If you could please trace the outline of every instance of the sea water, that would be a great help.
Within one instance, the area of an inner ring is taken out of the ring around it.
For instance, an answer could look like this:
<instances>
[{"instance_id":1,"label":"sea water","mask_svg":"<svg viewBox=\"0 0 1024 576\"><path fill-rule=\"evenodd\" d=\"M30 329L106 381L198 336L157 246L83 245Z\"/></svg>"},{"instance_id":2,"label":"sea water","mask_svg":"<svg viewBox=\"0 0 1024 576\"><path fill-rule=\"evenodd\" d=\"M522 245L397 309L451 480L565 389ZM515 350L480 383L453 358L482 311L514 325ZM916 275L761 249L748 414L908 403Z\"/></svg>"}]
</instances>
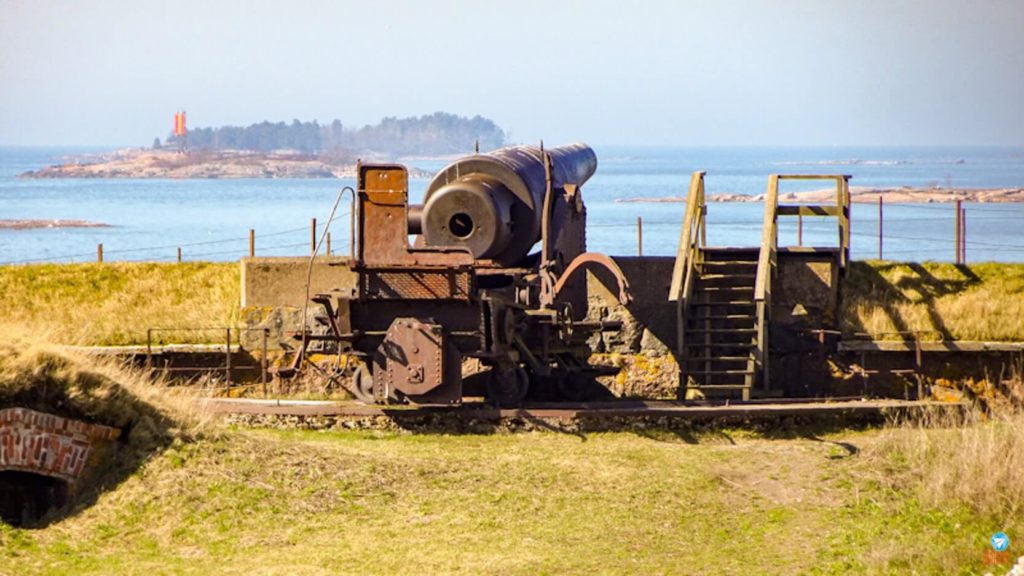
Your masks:
<instances>
[{"instance_id":1,"label":"sea water","mask_svg":"<svg viewBox=\"0 0 1024 576\"><path fill-rule=\"evenodd\" d=\"M106 260L175 260L179 246L185 260L232 261L248 253L248 229L255 229L257 255L308 255L311 218L318 218L321 231L340 188L355 182L342 179L167 180L163 179L23 179L17 175L59 162L69 156L98 150L63 148L0 148L0 219L78 219L110 224L105 228L52 228L0 231L0 263L89 261L96 258L96 244L103 243ZM902 147L756 148L672 148L595 146L599 161L598 173L583 187L588 213L588 249L616 255L632 255L638 252L637 218L643 220L643 254L671 256L676 252L684 207L682 203L634 203L621 200L686 196L692 171L706 170L706 193L764 194L769 173L851 174L851 186L970 188L1024 187L1024 148L906 148ZM934 203L884 205L884 258L911 261L951 261L954 257L954 205ZM1024 204L966 204L968 261L1024 262ZM759 203L709 203L707 237L710 246L759 246L764 205ZM852 258L862 259L878 257L878 210L875 204L855 204L852 209ZM803 245L836 246L837 232L834 218L803 218ZM331 226L333 252L346 254L348 250L349 201L345 197ZM797 244L796 221L792 218L781 220L779 245ZM828 183L785 181L781 192L826 188ZM432 172L442 168L446 161L416 159L406 163ZM412 180L410 194L414 202L421 199L427 180Z\"/></svg>"}]
</instances>

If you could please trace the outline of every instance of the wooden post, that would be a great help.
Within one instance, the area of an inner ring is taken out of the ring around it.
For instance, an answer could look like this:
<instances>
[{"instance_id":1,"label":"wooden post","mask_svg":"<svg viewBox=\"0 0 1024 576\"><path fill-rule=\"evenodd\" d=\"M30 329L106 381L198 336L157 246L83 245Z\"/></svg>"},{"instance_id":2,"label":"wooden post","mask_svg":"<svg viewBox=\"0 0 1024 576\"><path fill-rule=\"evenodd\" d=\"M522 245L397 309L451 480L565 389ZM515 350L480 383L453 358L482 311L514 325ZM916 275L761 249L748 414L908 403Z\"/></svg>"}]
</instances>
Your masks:
<instances>
[{"instance_id":1,"label":"wooden post","mask_svg":"<svg viewBox=\"0 0 1024 576\"><path fill-rule=\"evenodd\" d=\"M104 259L103 252L103 245L104 244L100 243L97 246L97 262L99 263L103 263Z\"/></svg>"},{"instance_id":2,"label":"wooden post","mask_svg":"<svg viewBox=\"0 0 1024 576\"><path fill-rule=\"evenodd\" d=\"M330 256L332 251L331 244L331 233L327 231L326 236L326 256Z\"/></svg>"},{"instance_id":3,"label":"wooden post","mask_svg":"<svg viewBox=\"0 0 1024 576\"><path fill-rule=\"evenodd\" d=\"M797 234L798 246L801 247L803 246L802 239L802 233L803 223L802 214L798 213L798 222L797 220L798 227Z\"/></svg>"},{"instance_id":4,"label":"wooden post","mask_svg":"<svg viewBox=\"0 0 1024 576\"><path fill-rule=\"evenodd\" d=\"M182 260L182 251L181 247L177 247L177 263L181 264Z\"/></svg>"},{"instance_id":5,"label":"wooden post","mask_svg":"<svg viewBox=\"0 0 1024 576\"><path fill-rule=\"evenodd\" d=\"M249 229L249 257L251 258L255 256L255 233L254 229Z\"/></svg>"},{"instance_id":6,"label":"wooden post","mask_svg":"<svg viewBox=\"0 0 1024 576\"><path fill-rule=\"evenodd\" d=\"M315 254L316 246L316 238L317 234L316 233L317 223L316 218L311 218L311 255Z\"/></svg>"},{"instance_id":7,"label":"wooden post","mask_svg":"<svg viewBox=\"0 0 1024 576\"><path fill-rule=\"evenodd\" d=\"M960 258L961 252L961 235L962 229L961 218L962 216L961 201L956 199L955 206L955 264L961 264Z\"/></svg>"},{"instance_id":8,"label":"wooden post","mask_svg":"<svg viewBox=\"0 0 1024 576\"><path fill-rule=\"evenodd\" d=\"M642 217L638 216L637 219L637 255L642 257L643 253L643 230Z\"/></svg>"},{"instance_id":9,"label":"wooden post","mask_svg":"<svg viewBox=\"0 0 1024 576\"><path fill-rule=\"evenodd\" d=\"M878 259L883 260L883 197L879 194L878 201Z\"/></svg>"}]
</instances>

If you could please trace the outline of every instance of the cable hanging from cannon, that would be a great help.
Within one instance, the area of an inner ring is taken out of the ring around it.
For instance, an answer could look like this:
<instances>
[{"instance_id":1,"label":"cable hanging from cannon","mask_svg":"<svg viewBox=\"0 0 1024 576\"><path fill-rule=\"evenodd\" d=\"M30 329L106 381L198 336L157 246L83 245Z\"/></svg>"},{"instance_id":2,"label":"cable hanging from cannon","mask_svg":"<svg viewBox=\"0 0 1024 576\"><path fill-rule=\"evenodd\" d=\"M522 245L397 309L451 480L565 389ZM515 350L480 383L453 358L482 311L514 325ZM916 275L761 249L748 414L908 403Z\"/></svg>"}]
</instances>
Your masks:
<instances>
[{"instance_id":1,"label":"cable hanging from cannon","mask_svg":"<svg viewBox=\"0 0 1024 576\"><path fill-rule=\"evenodd\" d=\"M628 283L615 262L606 255L586 252L586 210L580 189L597 170L597 158L591 147L580 143L554 148L515 146L459 158L437 173L428 186L421 205L409 204L407 169L397 164L359 164L353 205L352 261L332 265L348 267L355 276L354 286L340 287L309 298L320 309L309 326L295 337L300 343L289 367L277 371L284 378L309 365L327 378L343 381L355 397L368 403L458 404L467 396L462 373L463 359L476 358L484 367L482 392L488 400L501 406L519 405L528 392L539 398L580 400L596 389L592 378L615 369L589 366L586 340L596 332L620 329L618 322L585 321L587 302L585 266L606 268L617 281L619 298L625 305L630 299ZM327 368L305 361L312 352L330 355L337 360ZM352 357L363 360L350 365L340 359ZM343 371L352 371L351 378L340 379Z\"/></svg>"}]
</instances>

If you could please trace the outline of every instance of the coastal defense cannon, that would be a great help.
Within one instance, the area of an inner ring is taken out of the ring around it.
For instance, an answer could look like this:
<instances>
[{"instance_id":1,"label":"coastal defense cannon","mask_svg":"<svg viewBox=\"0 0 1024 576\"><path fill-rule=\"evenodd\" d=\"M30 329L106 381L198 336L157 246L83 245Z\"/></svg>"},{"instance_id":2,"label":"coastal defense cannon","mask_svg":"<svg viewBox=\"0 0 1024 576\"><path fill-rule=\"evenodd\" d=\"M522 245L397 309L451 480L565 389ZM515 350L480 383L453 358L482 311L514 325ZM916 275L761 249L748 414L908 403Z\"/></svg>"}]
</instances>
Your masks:
<instances>
[{"instance_id":1,"label":"coastal defense cannon","mask_svg":"<svg viewBox=\"0 0 1024 576\"><path fill-rule=\"evenodd\" d=\"M584 320L587 304L585 276L580 271L587 266L603 266L618 280L620 301L629 301L626 279L610 257L586 252L586 212L580 187L594 174L598 162L592 149L582 143L551 149L527 146L510 147L458 159L433 177L420 206L408 203L408 170L397 164L359 164L354 199L353 261L343 264L356 274L355 282L311 298L322 310L297 338L303 341L290 367L281 373L294 373L301 369L309 343L318 354L337 354L334 366L318 366L317 372L343 383L358 398L369 403L457 404L466 396L482 395L499 405L516 405L531 389L541 397L579 398L598 389L592 377L608 370L589 366L587 339L597 331L621 329L620 323ZM466 358L476 359L485 369L465 390L461 368ZM343 356L361 359L354 372ZM539 251L529 253L539 241Z\"/></svg>"},{"instance_id":2,"label":"coastal defense cannon","mask_svg":"<svg viewBox=\"0 0 1024 576\"><path fill-rule=\"evenodd\" d=\"M532 146L507 147L489 153L472 155L455 161L439 172L428 185L422 206L409 206L409 233L422 235L426 246L467 248L477 259L492 260L502 265L511 266L521 261L541 238L545 193L550 188L563 191L566 185L581 187L597 170L597 159L593 150L585 144L578 143L546 150Z\"/></svg>"}]
</instances>

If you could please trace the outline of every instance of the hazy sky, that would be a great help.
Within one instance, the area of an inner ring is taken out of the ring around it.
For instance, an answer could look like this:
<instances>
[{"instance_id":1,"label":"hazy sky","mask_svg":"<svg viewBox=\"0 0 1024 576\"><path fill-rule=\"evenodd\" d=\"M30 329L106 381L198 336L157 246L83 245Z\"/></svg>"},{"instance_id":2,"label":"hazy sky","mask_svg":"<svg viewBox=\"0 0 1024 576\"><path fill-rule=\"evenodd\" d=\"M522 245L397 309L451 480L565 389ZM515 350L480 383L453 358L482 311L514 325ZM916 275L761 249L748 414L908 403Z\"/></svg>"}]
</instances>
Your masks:
<instances>
[{"instance_id":1,"label":"hazy sky","mask_svg":"<svg viewBox=\"0 0 1024 576\"><path fill-rule=\"evenodd\" d=\"M339 119L351 126L374 123L382 117L426 114L439 110L491 117L520 141L690 145L973 144L1024 144L1024 0L951 2L939 0L889 1L664 2L398 1L98 1L0 0L0 144L59 144L146 145L171 131L173 111L186 108L190 125L246 124L262 120Z\"/></svg>"}]
</instances>

